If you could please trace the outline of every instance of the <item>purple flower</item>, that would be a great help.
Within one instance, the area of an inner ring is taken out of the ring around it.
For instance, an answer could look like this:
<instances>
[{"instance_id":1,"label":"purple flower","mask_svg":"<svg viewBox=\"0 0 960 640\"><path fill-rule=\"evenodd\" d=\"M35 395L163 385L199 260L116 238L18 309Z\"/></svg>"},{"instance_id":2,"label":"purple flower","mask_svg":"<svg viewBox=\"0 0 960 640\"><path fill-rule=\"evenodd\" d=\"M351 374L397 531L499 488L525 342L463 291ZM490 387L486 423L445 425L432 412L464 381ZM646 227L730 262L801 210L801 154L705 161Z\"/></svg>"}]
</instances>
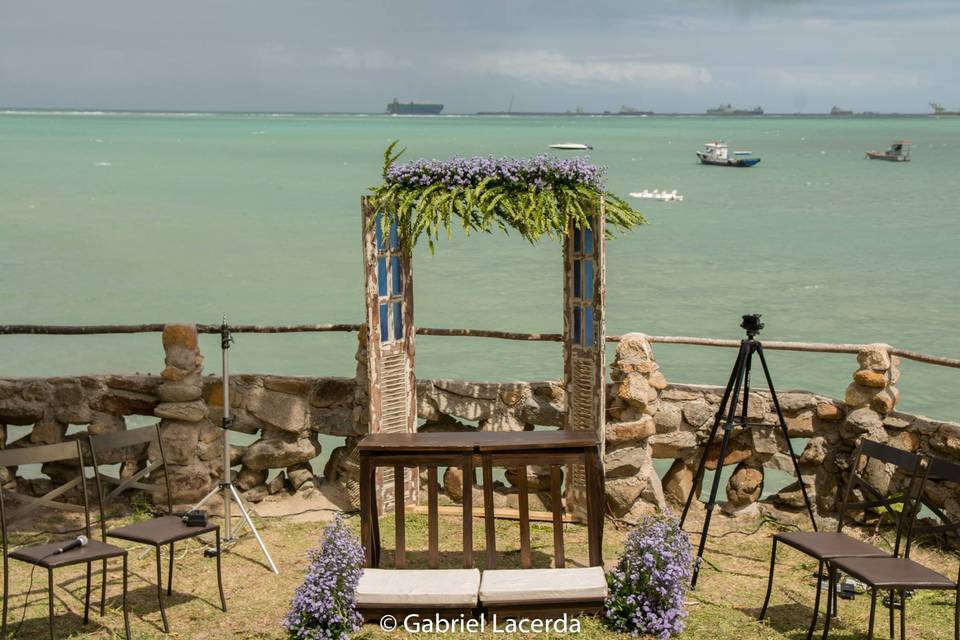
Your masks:
<instances>
[{"instance_id":1,"label":"purple flower","mask_svg":"<svg viewBox=\"0 0 960 640\"><path fill-rule=\"evenodd\" d=\"M360 544L344 525L340 515L325 529L318 549L310 551L311 564L303 583L296 590L291 603L291 607L282 624L291 638L299 640L346 640L350 632L358 631L363 621L356 607L356 589L361 575L364 555Z\"/></svg>"},{"instance_id":2,"label":"purple flower","mask_svg":"<svg viewBox=\"0 0 960 640\"><path fill-rule=\"evenodd\" d=\"M504 186L526 188L532 185L537 190L563 185L568 186L584 185L599 190L603 189L604 169L588 163L585 158L559 159L544 155L524 159L483 157L464 158L456 157L444 161L421 159L401 164L393 164L386 170L385 179L386 185L398 185L410 187L419 187L438 184L448 189L461 189L475 187L487 179Z\"/></svg>"},{"instance_id":3,"label":"purple flower","mask_svg":"<svg viewBox=\"0 0 960 640\"><path fill-rule=\"evenodd\" d=\"M638 635L654 635L660 640L665 640L683 631L686 614L684 601L692 574L692 551L688 535L681 530L677 520L664 514L647 516L627 538L624 552L615 570L608 574L609 594L605 604L607 624L616 631Z\"/></svg>"}]
</instances>

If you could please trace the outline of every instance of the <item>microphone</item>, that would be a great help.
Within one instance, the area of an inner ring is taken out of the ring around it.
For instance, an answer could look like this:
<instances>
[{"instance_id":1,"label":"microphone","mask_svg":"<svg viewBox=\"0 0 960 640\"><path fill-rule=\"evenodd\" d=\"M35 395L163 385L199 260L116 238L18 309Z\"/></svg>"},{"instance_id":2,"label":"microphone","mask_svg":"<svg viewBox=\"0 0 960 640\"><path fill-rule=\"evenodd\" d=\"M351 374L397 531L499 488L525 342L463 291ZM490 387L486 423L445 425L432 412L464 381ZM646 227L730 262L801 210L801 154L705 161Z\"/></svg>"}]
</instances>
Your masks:
<instances>
[{"instance_id":1,"label":"microphone","mask_svg":"<svg viewBox=\"0 0 960 640\"><path fill-rule=\"evenodd\" d=\"M87 537L81 534L80 536L54 551L53 555L57 555L79 548L86 546L89 542Z\"/></svg>"}]
</instances>

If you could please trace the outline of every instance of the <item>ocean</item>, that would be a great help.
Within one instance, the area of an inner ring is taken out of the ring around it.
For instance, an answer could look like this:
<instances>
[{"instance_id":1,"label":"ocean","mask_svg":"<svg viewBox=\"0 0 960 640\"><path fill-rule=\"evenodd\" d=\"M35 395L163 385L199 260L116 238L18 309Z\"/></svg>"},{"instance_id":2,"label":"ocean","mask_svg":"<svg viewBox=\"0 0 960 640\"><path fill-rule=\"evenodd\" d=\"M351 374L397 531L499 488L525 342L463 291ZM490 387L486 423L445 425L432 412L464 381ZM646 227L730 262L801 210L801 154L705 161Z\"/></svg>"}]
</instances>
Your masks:
<instances>
[{"instance_id":1,"label":"ocean","mask_svg":"<svg viewBox=\"0 0 960 640\"><path fill-rule=\"evenodd\" d=\"M608 334L640 331L648 334L740 338L740 314L763 313L763 339L833 342L882 342L939 355L960 357L960 253L960 118L487 117L293 116L280 115L5 113L0 125L0 323L85 324L187 321L217 324L224 313L232 323L362 323L359 198L380 179L384 147L399 138L406 158L484 155L526 156L545 153L553 142L593 144L590 160L607 168L608 188L622 196L645 188L679 190L684 202L634 201L651 223L608 243ZM421 246L413 259L417 325L554 332L562 329L560 247L497 234L440 241L435 256ZM0 336L0 376L160 371L163 353L158 335L121 336ZM417 376L497 380L560 378L563 369L559 345L460 338L418 338ZM353 376L356 336L351 334L239 335L230 356L234 371ZM854 355L767 352L778 390L807 389L840 398L856 367ZM945 419L960 419L960 371L904 360L901 409ZM734 361L732 349L659 345L654 348L665 375L672 382L723 384ZM738 170L697 165L694 152L716 138L762 157L758 167ZM865 161L864 152L903 138L913 141L912 163ZM217 337L203 337L208 372L218 372Z\"/></svg>"}]
</instances>

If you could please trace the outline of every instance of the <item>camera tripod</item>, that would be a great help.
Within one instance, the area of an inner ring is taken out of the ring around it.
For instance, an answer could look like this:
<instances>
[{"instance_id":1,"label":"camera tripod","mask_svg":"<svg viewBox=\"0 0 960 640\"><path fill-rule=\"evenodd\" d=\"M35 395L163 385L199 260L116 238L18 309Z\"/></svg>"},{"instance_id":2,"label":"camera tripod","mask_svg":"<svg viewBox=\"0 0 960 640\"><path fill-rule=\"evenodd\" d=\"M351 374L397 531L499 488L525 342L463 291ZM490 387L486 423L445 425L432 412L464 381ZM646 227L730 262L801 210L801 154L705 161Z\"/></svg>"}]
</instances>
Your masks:
<instances>
[{"instance_id":1,"label":"camera tripod","mask_svg":"<svg viewBox=\"0 0 960 640\"><path fill-rule=\"evenodd\" d=\"M760 314L742 315L743 321L740 326L747 332L747 338L741 341L737 358L727 384L696 472L680 520L682 528L695 494L699 493L698 489L704 473L709 451L722 424L723 434L706 509L690 587L695 588L719 488L722 468L733 430L737 427L751 428L760 427L779 427L786 441L790 456L806 508L809 514L814 532L817 528L812 506L802 479L798 460L793 448L780 404L765 359L761 342L755 338L764 325L760 321ZM752 359L754 354L758 355L778 419L778 424L747 423ZM737 405L742 390L741 414L737 416Z\"/></svg>"},{"instance_id":2,"label":"camera tripod","mask_svg":"<svg viewBox=\"0 0 960 640\"><path fill-rule=\"evenodd\" d=\"M233 340L225 315L220 328L222 357L223 410L222 429L224 444L223 457L224 479L191 509L200 509L204 504L218 495L222 497L224 522L224 548L237 542L240 537L239 532L245 524L253 534L273 573L280 574L273 561L246 508L242 499L232 481L232 475L230 455L229 429L233 422L230 411L228 351ZM231 511L231 500L237 505L243 520L235 531L233 527Z\"/></svg>"}]
</instances>

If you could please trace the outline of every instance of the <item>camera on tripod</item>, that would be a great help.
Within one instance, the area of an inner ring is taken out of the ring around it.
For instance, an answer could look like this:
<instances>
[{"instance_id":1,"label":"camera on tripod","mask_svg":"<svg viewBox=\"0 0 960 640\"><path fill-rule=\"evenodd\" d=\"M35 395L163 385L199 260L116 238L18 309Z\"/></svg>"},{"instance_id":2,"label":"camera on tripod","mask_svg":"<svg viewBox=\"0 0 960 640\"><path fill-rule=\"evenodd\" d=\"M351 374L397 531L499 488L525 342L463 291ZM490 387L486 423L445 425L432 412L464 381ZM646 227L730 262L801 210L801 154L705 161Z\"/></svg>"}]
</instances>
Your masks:
<instances>
[{"instance_id":1,"label":"camera on tripod","mask_svg":"<svg viewBox=\"0 0 960 640\"><path fill-rule=\"evenodd\" d=\"M742 322L740 326L746 331L749 337L753 337L759 333L764 328L764 324L760 322L761 314L746 314L742 316Z\"/></svg>"}]
</instances>

